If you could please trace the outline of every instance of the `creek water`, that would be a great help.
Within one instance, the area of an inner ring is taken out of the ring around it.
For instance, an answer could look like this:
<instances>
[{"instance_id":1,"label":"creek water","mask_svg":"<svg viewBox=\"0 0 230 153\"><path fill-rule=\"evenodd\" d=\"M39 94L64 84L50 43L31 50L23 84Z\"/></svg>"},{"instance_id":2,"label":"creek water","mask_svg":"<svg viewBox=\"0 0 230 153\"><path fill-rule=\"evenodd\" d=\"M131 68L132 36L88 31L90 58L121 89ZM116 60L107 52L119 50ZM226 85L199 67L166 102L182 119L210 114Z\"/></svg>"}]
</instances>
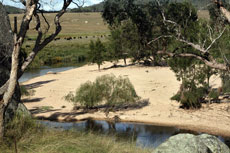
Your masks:
<instances>
[{"instance_id":1,"label":"creek water","mask_svg":"<svg viewBox=\"0 0 230 153\"><path fill-rule=\"evenodd\" d=\"M77 67L72 66L60 67L56 67L42 66L42 67L38 69L34 69L26 71L19 80L19 82L24 82L30 79L40 76L47 74L47 72L52 72L54 73L61 72L75 68Z\"/></svg>"},{"instance_id":2,"label":"creek water","mask_svg":"<svg viewBox=\"0 0 230 153\"><path fill-rule=\"evenodd\" d=\"M135 142L137 146L150 148L154 148L158 146L165 141L171 136L181 133L189 133L197 135L202 133L192 131L184 130L173 127L168 127L151 125L147 124L136 123L116 122L118 123L96 120L88 120L74 123L70 122L63 122L43 121L39 121L41 124L46 126L47 127L60 129L67 130L74 130L74 129L82 131L91 131L96 132L101 134L105 134L119 139L123 139L129 141ZM228 138L224 138L220 136L217 136L220 140L230 146L230 139Z\"/></svg>"}]
</instances>

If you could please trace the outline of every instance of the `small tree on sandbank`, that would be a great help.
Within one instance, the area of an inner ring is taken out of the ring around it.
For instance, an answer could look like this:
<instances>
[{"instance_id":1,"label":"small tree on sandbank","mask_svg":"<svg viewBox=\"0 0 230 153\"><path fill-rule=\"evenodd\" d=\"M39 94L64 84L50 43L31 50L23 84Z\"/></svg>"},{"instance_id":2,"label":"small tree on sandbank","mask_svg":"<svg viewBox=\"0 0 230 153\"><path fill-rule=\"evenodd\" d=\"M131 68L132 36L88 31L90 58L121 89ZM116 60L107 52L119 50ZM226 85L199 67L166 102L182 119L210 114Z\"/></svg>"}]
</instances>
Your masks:
<instances>
[{"instance_id":1,"label":"small tree on sandbank","mask_svg":"<svg viewBox=\"0 0 230 153\"><path fill-rule=\"evenodd\" d=\"M106 49L102 42L101 43L100 39L96 39L98 40L95 42L91 40L89 47L90 47L90 51L88 52L89 60L91 63L95 63L98 65L98 69L100 72L100 67L103 63L105 55L104 57L104 55L106 51Z\"/></svg>"}]
</instances>

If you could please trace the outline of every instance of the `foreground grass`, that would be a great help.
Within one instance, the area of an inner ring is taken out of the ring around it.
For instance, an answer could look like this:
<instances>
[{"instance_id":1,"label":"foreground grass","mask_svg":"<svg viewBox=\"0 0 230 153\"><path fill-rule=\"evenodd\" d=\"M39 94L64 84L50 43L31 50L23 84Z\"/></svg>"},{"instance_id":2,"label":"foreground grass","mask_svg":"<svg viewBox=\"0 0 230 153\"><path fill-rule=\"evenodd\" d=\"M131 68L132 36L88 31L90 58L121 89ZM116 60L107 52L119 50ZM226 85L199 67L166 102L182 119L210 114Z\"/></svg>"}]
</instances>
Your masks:
<instances>
[{"instance_id":1,"label":"foreground grass","mask_svg":"<svg viewBox=\"0 0 230 153\"><path fill-rule=\"evenodd\" d=\"M41 153L147 153L151 151L146 149L137 148L134 143L119 140L119 141L114 138L110 138L109 136L94 134L91 132L87 133L83 132L72 131L68 131L52 130L45 129L43 130L31 133L27 133L18 143L18 152L23 153L28 153L32 152ZM0 152L9 153L14 152L14 146L10 147L6 145L0 145Z\"/></svg>"}]
</instances>

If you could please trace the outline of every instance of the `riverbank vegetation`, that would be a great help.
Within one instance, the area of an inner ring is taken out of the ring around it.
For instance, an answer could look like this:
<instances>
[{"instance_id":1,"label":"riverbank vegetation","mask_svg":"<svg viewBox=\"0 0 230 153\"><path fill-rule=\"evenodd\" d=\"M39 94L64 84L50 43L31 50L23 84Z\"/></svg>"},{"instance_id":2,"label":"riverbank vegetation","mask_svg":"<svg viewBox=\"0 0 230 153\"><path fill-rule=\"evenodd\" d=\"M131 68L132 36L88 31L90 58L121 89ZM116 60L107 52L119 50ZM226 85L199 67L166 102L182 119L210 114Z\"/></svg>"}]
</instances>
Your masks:
<instances>
[{"instance_id":1,"label":"riverbank vegetation","mask_svg":"<svg viewBox=\"0 0 230 153\"><path fill-rule=\"evenodd\" d=\"M29 67L30 69L39 68L42 66L56 66L61 65L65 66L78 65L82 65L86 63L87 57L87 52L89 51L89 47L88 44L81 44L70 42L65 42L61 43L52 43L45 48L38 54L33 62ZM25 53L28 54L30 50L30 48L25 48Z\"/></svg>"},{"instance_id":2,"label":"riverbank vegetation","mask_svg":"<svg viewBox=\"0 0 230 153\"><path fill-rule=\"evenodd\" d=\"M104 135L98 134L91 132L84 132L72 130L64 131L60 129L49 129L44 127L28 116L24 116L17 114L13 120L6 126L7 128L5 136L5 141L0 144L0 150L6 153L18 153L16 152L24 153L28 152L45 153L55 153L59 152L70 153L119 153L123 152L128 153L146 153L150 152L150 149L144 149L136 147L134 142L125 140L119 139L114 136Z\"/></svg>"},{"instance_id":3,"label":"riverbank vegetation","mask_svg":"<svg viewBox=\"0 0 230 153\"><path fill-rule=\"evenodd\" d=\"M113 111L117 109L117 108L121 108L125 106L127 107L127 109L130 104L135 104L140 98L136 93L136 92L132 84L128 78L118 77L117 77L112 74L110 75L104 75L99 77L93 82L89 81L83 84L77 89L75 94L71 92L66 96L65 97L66 100L72 102L75 106L75 107L79 106L79 105L84 107L84 109L92 109L96 107L105 108L105 112L109 113L109 111Z\"/></svg>"},{"instance_id":4,"label":"riverbank vegetation","mask_svg":"<svg viewBox=\"0 0 230 153\"><path fill-rule=\"evenodd\" d=\"M43 129L43 131L37 132L32 132L28 133L18 142L17 147L18 152L23 153L31 152L42 153L55 153L59 152L70 153L77 153L75 152L82 153L123 153L121 152L130 153L147 153L151 152L147 149L143 149L136 147L134 143L120 140L116 140L115 138L111 138L111 136L96 134L89 132L88 133L76 131L64 131L52 129ZM0 150L4 150L4 153L14 153L14 146L6 144L1 144Z\"/></svg>"}]
</instances>

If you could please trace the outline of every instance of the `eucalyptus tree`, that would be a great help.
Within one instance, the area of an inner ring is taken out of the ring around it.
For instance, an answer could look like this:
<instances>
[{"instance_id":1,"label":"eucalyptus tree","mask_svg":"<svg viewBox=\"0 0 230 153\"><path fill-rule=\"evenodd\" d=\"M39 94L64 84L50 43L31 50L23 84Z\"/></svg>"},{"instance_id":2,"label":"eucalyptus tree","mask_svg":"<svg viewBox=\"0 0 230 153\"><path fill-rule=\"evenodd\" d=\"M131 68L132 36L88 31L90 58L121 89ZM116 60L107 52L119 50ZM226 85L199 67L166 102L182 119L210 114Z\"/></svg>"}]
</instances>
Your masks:
<instances>
[{"instance_id":1,"label":"eucalyptus tree","mask_svg":"<svg viewBox=\"0 0 230 153\"><path fill-rule=\"evenodd\" d=\"M202 20L198 18L197 11L189 2L176 3L178 2L163 3L157 0L147 3L149 5L141 5L136 3L132 0L125 1L121 0L107 0L105 3L105 11L102 13L104 18L111 26L116 28L121 25L127 20L131 20L133 24L137 27L137 34L140 38L140 41L135 42L140 45L135 55L140 55L136 58L142 59L151 57L154 58L159 56L160 60L167 58L171 67L179 79L187 86L185 90L189 92L193 92L194 96L188 95L188 97L193 97L197 94L197 99L190 99L191 104L187 107L200 107L200 103L203 99L203 95L199 95L201 85L207 89L209 85L209 79L212 74L216 73L215 69L229 72L230 63L228 59L229 34L229 29L226 23L230 22L230 15L226 5L219 0L214 1L211 5L212 9L210 9L211 21ZM113 7L116 3L121 5ZM121 16L117 11L122 11ZM204 94L209 91L203 91ZM198 104L193 102L198 101ZM185 101L189 101L187 98Z\"/></svg>"},{"instance_id":2,"label":"eucalyptus tree","mask_svg":"<svg viewBox=\"0 0 230 153\"><path fill-rule=\"evenodd\" d=\"M96 63L98 65L98 69L100 72L100 67L105 59L106 48L105 47L99 38L95 41L97 42L95 42L91 40L90 44L89 45L90 51L88 53L88 57L90 62L92 63Z\"/></svg>"},{"instance_id":3,"label":"eucalyptus tree","mask_svg":"<svg viewBox=\"0 0 230 153\"><path fill-rule=\"evenodd\" d=\"M226 26L228 25L225 23L221 30L216 31L207 23L202 25L206 31L201 32L199 28L200 27L195 27L192 29L188 29L191 30L196 30L194 31L193 31L193 38L199 38L197 39L191 39L191 37L186 38L183 30L182 25L180 25L178 21L174 20L169 17L167 17L163 8L162 8L161 12L163 21L164 22L166 27L173 27L172 30L174 34L168 35L162 35L158 37L161 38L172 38L181 43L186 47L188 46L195 50L196 53L192 53L187 50L187 52L180 53L176 53L175 51L169 49L167 50L163 50L156 52L159 54L164 54L173 57L177 56L178 57L192 57L197 59L201 61L211 68L213 68L221 70L228 71L229 67L228 60L225 58L219 57L219 58L218 58L214 56L218 54L217 53L213 51L213 49L217 43L218 40L220 40L224 34L226 34L228 30ZM222 2L221 4L219 0L215 2L217 8L227 21L228 22L230 23L230 12L226 9L223 7ZM190 15L192 15L192 10L189 10ZM223 51L219 50L214 50L221 53ZM224 61L223 62L219 62L220 58ZM197 26L201 23L198 22Z\"/></svg>"},{"instance_id":4,"label":"eucalyptus tree","mask_svg":"<svg viewBox=\"0 0 230 153\"><path fill-rule=\"evenodd\" d=\"M126 58L131 57L133 57L133 59L137 59L138 57L138 50L140 47L140 38L138 34L137 27L133 24L131 20L125 20L121 25L115 28L111 28L111 36L109 39L109 49L107 55L109 60L116 63L119 59L123 59L125 65L127 64L126 59Z\"/></svg>"},{"instance_id":5,"label":"eucalyptus tree","mask_svg":"<svg viewBox=\"0 0 230 153\"><path fill-rule=\"evenodd\" d=\"M161 6L160 2L158 1L162 18L164 25L167 29L167 34L161 34L156 38L155 38L149 43L165 38L172 41L167 46L156 53L169 56L169 64L179 80L182 80L182 85L178 93L173 98L181 103L183 107L190 108L190 107L197 108L201 107L201 103L209 93L209 79L211 75L216 73L217 70L229 73L229 62L228 58L229 53L228 49L229 47L229 29L227 22L229 13L222 3L219 0L212 4L212 9L210 9L211 21L202 20L197 18L197 11L185 2L183 3L170 3L167 8ZM224 16L227 20L223 20Z\"/></svg>"},{"instance_id":6,"label":"eucalyptus tree","mask_svg":"<svg viewBox=\"0 0 230 153\"><path fill-rule=\"evenodd\" d=\"M25 8L24 16L20 25L19 31L14 33L14 40L11 59L11 65L10 76L8 80L0 88L0 137L2 140L4 133L4 114L7 108L10 103L19 79L34 59L37 54L46 46L53 41L55 37L59 34L62 29L60 19L66 11L71 3L76 4L79 8L84 4L84 0L61 0L62 7L56 14L53 21L55 26L54 31L50 32L50 23L48 23L43 14L42 6L47 6L45 5L51 4L49 2L40 0L13 0L13 2L21 3ZM34 30L36 30L37 34L34 46L31 50L29 54L25 59L20 59L20 55L22 51L22 46L25 40L26 35L33 20L36 24ZM42 24L47 24L47 29L42 29ZM44 18L46 22L41 22L41 18Z\"/></svg>"},{"instance_id":7,"label":"eucalyptus tree","mask_svg":"<svg viewBox=\"0 0 230 153\"><path fill-rule=\"evenodd\" d=\"M132 57L136 61L148 60L150 55L149 50L150 49L147 44L152 38L152 34L153 23L150 17L147 7L148 6L145 2L143 5L138 3L137 4L135 0L106 0L104 3L104 10L102 14L102 16L104 19L109 25L112 32L112 36L116 36L114 35L127 25L134 27L132 28L130 33L120 31L120 38L117 37L117 39L124 38L124 35L132 33L136 33L137 38L134 38L130 39L132 41L135 46L135 50L131 50L135 52L130 53L135 56ZM126 43L130 43L127 38L126 41L127 40L124 44ZM123 45L127 50L128 46Z\"/></svg>"}]
</instances>

